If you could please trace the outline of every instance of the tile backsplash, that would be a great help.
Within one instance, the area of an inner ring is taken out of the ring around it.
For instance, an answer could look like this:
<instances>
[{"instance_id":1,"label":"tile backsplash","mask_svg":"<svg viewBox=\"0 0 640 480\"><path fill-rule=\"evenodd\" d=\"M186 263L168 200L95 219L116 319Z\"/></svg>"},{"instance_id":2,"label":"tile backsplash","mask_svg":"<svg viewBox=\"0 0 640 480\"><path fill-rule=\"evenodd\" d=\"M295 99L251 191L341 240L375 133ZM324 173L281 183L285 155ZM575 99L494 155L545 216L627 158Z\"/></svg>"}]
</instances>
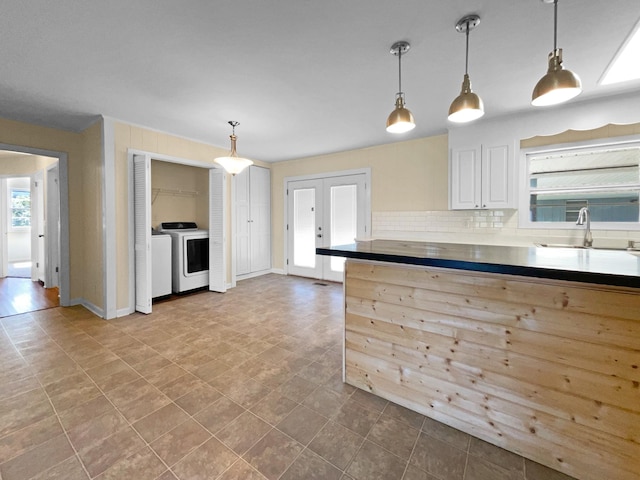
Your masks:
<instances>
[{"instance_id":1,"label":"tile backsplash","mask_svg":"<svg viewBox=\"0 0 640 480\"><path fill-rule=\"evenodd\" d=\"M492 244L503 245L531 245L536 242L581 244L585 227L577 226L571 229L528 229L518 228L518 210L456 210L454 211L412 211L372 212L372 238L415 240L420 241L438 241L460 243ZM593 230L594 245L599 247L616 248L624 248L629 240L640 240L640 231Z\"/></svg>"}]
</instances>

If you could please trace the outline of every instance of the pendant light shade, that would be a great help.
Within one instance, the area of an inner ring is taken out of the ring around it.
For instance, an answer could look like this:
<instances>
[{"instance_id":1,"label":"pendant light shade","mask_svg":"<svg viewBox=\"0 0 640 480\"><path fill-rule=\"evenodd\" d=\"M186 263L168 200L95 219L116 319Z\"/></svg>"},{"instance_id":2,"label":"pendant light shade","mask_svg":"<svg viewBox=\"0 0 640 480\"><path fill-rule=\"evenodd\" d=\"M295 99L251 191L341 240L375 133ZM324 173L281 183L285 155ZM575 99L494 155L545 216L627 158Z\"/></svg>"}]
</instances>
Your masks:
<instances>
[{"instance_id":1,"label":"pendant light shade","mask_svg":"<svg viewBox=\"0 0 640 480\"><path fill-rule=\"evenodd\" d=\"M231 143L231 151L229 156L216 158L214 161L223 167L226 171L232 175L236 175L242 171L247 167L253 164L253 161L245 158L239 157L236 151L236 143L237 137L235 134L235 127L239 125L239 122L233 121L228 122L232 127L232 134L230 135Z\"/></svg>"},{"instance_id":2,"label":"pendant light shade","mask_svg":"<svg viewBox=\"0 0 640 480\"><path fill-rule=\"evenodd\" d=\"M393 44L389 52L398 57L399 73L399 89L396 95L395 108L388 117L386 125L386 130L391 133L402 133L407 132L415 128L415 122L412 114L409 110L405 108L404 101L404 95L401 84L401 57L408 52L410 48L410 43L401 41Z\"/></svg>"},{"instance_id":3,"label":"pendant light shade","mask_svg":"<svg viewBox=\"0 0 640 480\"><path fill-rule=\"evenodd\" d=\"M461 19L456 25L456 30L461 33L466 33L466 39L465 72L460 95L454 99L449 109L448 120L457 123L464 123L472 121L481 117L484 115L484 106L481 98L472 91L470 79L468 73L469 32L480 23L480 17L476 15L470 15Z\"/></svg>"},{"instance_id":4,"label":"pendant light shade","mask_svg":"<svg viewBox=\"0 0 640 480\"><path fill-rule=\"evenodd\" d=\"M545 3L554 3L554 50L549 54L547 74L542 77L536 85L533 91L532 98L532 105L537 106L547 106L559 104L567 101L579 95L582 91L582 86L580 78L574 73L563 68L562 49L557 48L557 8L558 0L541 0Z\"/></svg>"}]
</instances>

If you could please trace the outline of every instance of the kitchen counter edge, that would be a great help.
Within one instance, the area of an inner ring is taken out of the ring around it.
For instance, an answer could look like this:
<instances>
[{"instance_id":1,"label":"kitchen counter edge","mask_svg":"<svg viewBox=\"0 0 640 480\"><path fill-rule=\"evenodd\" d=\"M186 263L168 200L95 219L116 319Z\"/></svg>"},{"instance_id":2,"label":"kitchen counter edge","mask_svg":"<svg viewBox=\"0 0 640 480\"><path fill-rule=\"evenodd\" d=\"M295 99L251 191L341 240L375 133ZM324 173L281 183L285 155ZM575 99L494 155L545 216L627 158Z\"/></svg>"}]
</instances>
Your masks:
<instances>
[{"instance_id":1,"label":"kitchen counter edge","mask_svg":"<svg viewBox=\"0 0 640 480\"><path fill-rule=\"evenodd\" d=\"M352 244L315 249L318 255L333 256L395 264L448 268L462 270L514 275L539 278L634 288L640 288L640 258L623 251L568 249L561 249L545 247L501 246L389 240L374 240L370 241L358 241Z\"/></svg>"}]
</instances>

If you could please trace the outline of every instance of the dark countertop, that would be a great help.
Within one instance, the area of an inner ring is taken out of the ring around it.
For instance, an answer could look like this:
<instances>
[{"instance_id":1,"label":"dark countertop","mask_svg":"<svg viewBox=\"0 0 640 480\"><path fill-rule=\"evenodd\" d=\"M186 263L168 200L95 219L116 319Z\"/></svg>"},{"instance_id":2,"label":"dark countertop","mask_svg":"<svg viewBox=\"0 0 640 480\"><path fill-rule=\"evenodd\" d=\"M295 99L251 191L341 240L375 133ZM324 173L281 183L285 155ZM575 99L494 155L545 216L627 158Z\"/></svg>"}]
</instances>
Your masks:
<instances>
[{"instance_id":1,"label":"dark countertop","mask_svg":"<svg viewBox=\"0 0 640 480\"><path fill-rule=\"evenodd\" d=\"M640 288L640 252L571 248L499 246L387 240L372 240L370 241L359 241L353 244L316 249L316 254L390 263L440 267L464 270L498 273L617 286Z\"/></svg>"}]
</instances>

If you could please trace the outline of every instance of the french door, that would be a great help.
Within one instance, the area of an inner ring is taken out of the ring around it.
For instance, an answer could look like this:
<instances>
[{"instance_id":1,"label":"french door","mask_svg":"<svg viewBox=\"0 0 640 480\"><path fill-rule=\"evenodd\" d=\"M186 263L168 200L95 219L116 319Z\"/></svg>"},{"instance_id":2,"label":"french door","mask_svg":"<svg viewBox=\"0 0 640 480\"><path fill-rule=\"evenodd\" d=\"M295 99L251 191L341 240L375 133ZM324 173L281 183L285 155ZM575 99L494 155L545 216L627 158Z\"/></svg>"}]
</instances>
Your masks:
<instances>
[{"instance_id":1,"label":"french door","mask_svg":"<svg viewBox=\"0 0 640 480\"><path fill-rule=\"evenodd\" d=\"M356 174L287 182L287 270L289 274L339 282L343 280L344 258L322 256L316 255L315 248L326 247L353 243L355 238L367 235L370 212L367 190L366 173Z\"/></svg>"}]
</instances>

